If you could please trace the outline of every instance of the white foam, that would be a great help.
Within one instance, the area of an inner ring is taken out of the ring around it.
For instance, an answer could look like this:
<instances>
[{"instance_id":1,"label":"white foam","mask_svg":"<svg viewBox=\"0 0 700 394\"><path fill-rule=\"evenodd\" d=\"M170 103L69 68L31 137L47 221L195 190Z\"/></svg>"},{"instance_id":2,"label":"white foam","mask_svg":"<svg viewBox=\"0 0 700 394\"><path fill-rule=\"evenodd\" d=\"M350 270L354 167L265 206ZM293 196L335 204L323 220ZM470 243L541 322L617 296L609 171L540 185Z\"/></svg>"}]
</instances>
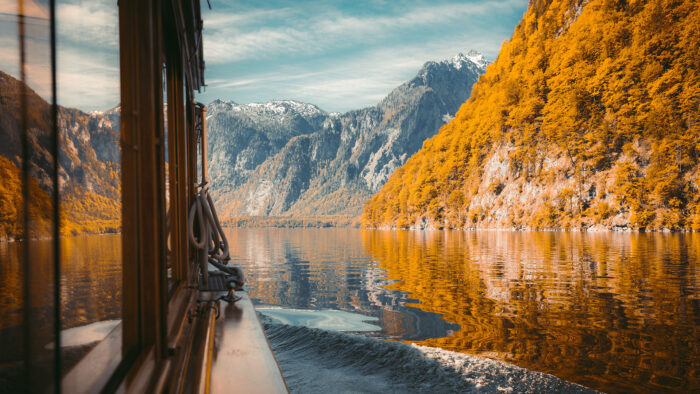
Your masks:
<instances>
[{"instance_id":1,"label":"white foam","mask_svg":"<svg viewBox=\"0 0 700 394\"><path fill-rule=\"evenodd\" d=\"M266 316L277 320L282 324L336 331L360 332L380 331L381 327L366 322L368 321L378 321L378 318L354 313L337 310L309 310L293 309L270 307L256 307L257 311Z\"/></svg>"},{"instance_id":2,"label":"white foam","mask_svg":"<svg viewBox=\"0 0 700 394\"><path fill-rule=\"evenodd\" d=\"M310 393L327 393L331 387L333 392L399 392L403 393L478 392L525 392L529 393L550 392L585 393L593 391L579 385L567 382L550 375L521 368L507 363L440 349L382 340L375 338L298 326L279 324L263 315L262 320L273 350L291 392Z\"/></svg>"}]
</instances>

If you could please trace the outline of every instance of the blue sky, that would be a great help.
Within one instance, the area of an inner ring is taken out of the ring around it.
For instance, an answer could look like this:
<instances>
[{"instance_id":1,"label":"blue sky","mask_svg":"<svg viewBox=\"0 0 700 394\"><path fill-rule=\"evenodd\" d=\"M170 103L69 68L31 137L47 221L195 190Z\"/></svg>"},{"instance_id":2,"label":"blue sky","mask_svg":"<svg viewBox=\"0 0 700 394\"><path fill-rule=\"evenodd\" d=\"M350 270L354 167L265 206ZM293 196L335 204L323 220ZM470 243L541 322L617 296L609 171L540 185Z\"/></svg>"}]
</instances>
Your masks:
<instances>
[{"instance_id":1,"label":"blue sky","mask_svg":"<svg viewBox=\"0 0 700 394\"><path fill-rule=\"evenodd\" d=\"M203 0L204 43L207 89L196 98L205 103L220 97L242 103L267 101L273 99L293 99L315 104L325 110L342 112L375 104L394 88L414 75L426 61L446 59L471 49L479 50L490 60L494 60L503 40L509 38L526 9L528 0L449 1L265 1L211 0L212 11ZM106 109L119 104L117 11L116 0L57 0L59 104L87 110ZM0 32L0 69L17 76L16 24L10 23L15 1L0 0L0 16L5 15ZM46 68L38 61L30 69L30 84L43 96L47 95ZM40 0L24 0L37 17L44 16ZM39 59L47 51L38 41L31 46Z\"/></svg>"},{"instance_id":2,"label":"blue sky","mask_svg":"<svg viewBox=\"0 0 700 394\"><path fill-rule=\"evenodd\" d=\"M503 40L509 38L527 7L527 0L448 1L233 1L211 0L212 10L204 9L206 78L209 86L199 99L205 102L221 97L241 103L262 102L272 99L294 99L315 104L325 110L342 112L375 104L399 84L415 75L425 61L446 59L471 49L479 50L490 60L494 60Z\"/></svg>"}]
</instances>

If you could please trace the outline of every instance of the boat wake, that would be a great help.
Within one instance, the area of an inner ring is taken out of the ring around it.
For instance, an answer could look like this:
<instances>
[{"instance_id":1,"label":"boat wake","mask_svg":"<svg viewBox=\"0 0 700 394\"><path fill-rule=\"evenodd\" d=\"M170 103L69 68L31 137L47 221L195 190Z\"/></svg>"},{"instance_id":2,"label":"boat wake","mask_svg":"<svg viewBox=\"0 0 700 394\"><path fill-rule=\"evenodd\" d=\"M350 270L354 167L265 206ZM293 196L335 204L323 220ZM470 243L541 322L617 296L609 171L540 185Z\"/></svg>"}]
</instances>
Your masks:
<instances>
[{"instance_id":1,"label":"boat wake","mask_svg":"<svg viewBox=\"0 0 700 394\"><path fill-rule=\"evenodd\" d=\"M381 327L368 323L369 321L376 322L378 318L355 313L337 310L311 310L293 309L277 307L257 307L256 310L261 314L274 319L280 323L295 326L302 326L327 330L340 331L361 332L380 331Z\"/></svg>"},{"instance_id":2,"label":"boat wake","mask_svg":"<svg viewBox=\"0 0 700 394\"><path fill-rule=\"evenodd\" d=\"M506 392L560 392L575 393L592 391L582 386L562 380L553 376L488 359L434 348L383 340L335 331L286 324L261 314L261 320L290 391L308 393L349 392Z\"/></svg>"}]
</instances>

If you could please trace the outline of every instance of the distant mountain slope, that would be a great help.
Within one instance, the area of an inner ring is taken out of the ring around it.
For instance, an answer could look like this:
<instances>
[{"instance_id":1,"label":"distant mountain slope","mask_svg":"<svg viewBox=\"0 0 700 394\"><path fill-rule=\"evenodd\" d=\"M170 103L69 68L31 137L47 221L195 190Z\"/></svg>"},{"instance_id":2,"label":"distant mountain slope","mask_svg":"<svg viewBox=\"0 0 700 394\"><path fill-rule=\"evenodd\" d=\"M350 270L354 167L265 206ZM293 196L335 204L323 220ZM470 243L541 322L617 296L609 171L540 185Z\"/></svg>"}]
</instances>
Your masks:
<instances>
[{"instance_id":1,"label":"distant mountain slope","mask_svg":"<svg viewBox=\"0 0 700 394\"><path fill-rule=\"evenodd\" d=\"M208 105L208 145L212 195L223 216L280 216L359 215L366 200L384 184L390 174L421 147L424 140L433 135L455 112L461 103L469 97L472 86L485 69L486 62L482 55L473 51L465 55L461 54L447 61L426 63L416 77L398 87L376 106L341 114L325 112L312 105L289 101L272 101L268 103L240 105L232 102L218 100Z\"/></svg>"},{"instance_id":2,"label":"distant mountain slope","mask_svg":"<svg viewBox=\"0 0 700 394\"><path fill-rule=\"evenodd\" d=\"M700 56L700 6L694 1L533 0L510 41L504 44L497 59L475 85L470 99L460 109L455 118L399 169L366 205L363 222L368 226L558 228L700 229L700 171L698 156L700 149L700 128L698 107L700 100Z\"/></svg>"},{"instance_id":3,"label":"distant mountain slope","mask_svg":"<svg viewBox=\"0 0 700 394\"><path fill-rule=\"evenodd\" d=\"M119 122L118 109L106 112L85 113L76 109L59 107L58 114L59 142L61 149L59 164L61 211L63 215L62 232L67 233L76 233L115 231L120 227L119 188L120 171ZM0 169L3 173L3 186L0 191L0 238L17 236L21 230L21 204L16 203L21 195L20 171L21 165L21 139L20 98L22 82L0 71L0 138L3 142L0 146ZM52 158L49 152L51 125L51 106L29 88L27 97L29 129L31 188L40 187L40 191L32 192L33 201L38 207L31 206L33 215L39 223L39 231L48 231L51 202L49 198L51 187Z\"/></svg>"}]
</instances>

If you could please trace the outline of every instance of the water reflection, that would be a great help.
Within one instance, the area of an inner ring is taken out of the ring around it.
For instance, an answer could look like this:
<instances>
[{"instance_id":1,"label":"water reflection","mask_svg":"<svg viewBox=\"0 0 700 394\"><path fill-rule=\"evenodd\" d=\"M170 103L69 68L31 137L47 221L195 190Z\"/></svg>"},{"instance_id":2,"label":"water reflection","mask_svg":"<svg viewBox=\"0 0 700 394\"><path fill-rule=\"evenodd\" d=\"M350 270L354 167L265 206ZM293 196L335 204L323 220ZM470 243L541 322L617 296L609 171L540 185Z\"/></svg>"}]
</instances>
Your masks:
<instances>
[{"instance_id":1,"label":"water reflection","mask_svg":"<svg viewBox=\"0 0 700 394\"><path fill-rule=\"evenodd\" d=\"M120 319L121 313L121 235L110 235L61 238L61 329L68 329L100 321ZM22 305L22 286L19 254L22 246L20 242L0 242L0 350L0 363L11 363L22 359L21 323ZM31 242L34 272L31 287L32 316L37 316L36 321L43 324L37 329L44 334L36 337L36 348L48 352L51 347L47 346L52 340L53 320L53 291L51 275L42 275L42 272L52 272L52 245L50 240L36 240ZM68 360L66 367L73 364Z\"/></svg>"},{"instance_id":2,"label":"water reflection","mask_svg":"<svg viewBox=\"0 0 700 394\"><path fill-rule=\"evenodd\" d=\"M398 281L389 288L407 292L420 301L416 306L425 311L443 314L445 319L461 326L453 336L424 340L422 344L491 357L545 372L604 391L628 391L633 389L686 391L699 388L700 318L698 256L700 236L673 234L611 234L484 232L398 232L366 231L361 235L368 254L377 259L389 278Z\"/></svg>"},{"instance_id":3,"label":"water reflection","mask_svg":"<svg viewBox=\"0 0 700 394\"><path fill-rule=\"evenodd\" d=\"M595 234L563 233L374 231L350 229L226 229L235 265L242 266L248 279L247 290L257 304L307 310L334 309L378 318L368 320L382 330L366 332L383 338L398 339L507 361L604 391L663 390L686 392L700 390L700 273L698 265L700 234ZM118 318L121 295L121 252L119 235L72 237L62 243L61 297L65 328ZM0 356L7 361L19 330L17 316L21 303L16 243L0 243ZM44 295L38 292L32 302L40 310ZM33 252L39 257L45 247L39 242Z\"/></svg>"},{"instance_id":4,"label":"water reflection","mask_svg":"<svg viewBox=\"0 0 700 394\"><path fill-rule=\"evenodd\" d=\"M365 254L360 230L354 229L227 229L226 233L231 246L232 264L243 267L247 281L246 287L254 303L302 309L337 309L377 317L382 330L368 334L388 338L417 340L445 336L459 327L442 319L439 315L408 306L411 301L406 293L386 289L392 282L385 278L385 274L371 257Z\"/></svg>"}]
</instances>

